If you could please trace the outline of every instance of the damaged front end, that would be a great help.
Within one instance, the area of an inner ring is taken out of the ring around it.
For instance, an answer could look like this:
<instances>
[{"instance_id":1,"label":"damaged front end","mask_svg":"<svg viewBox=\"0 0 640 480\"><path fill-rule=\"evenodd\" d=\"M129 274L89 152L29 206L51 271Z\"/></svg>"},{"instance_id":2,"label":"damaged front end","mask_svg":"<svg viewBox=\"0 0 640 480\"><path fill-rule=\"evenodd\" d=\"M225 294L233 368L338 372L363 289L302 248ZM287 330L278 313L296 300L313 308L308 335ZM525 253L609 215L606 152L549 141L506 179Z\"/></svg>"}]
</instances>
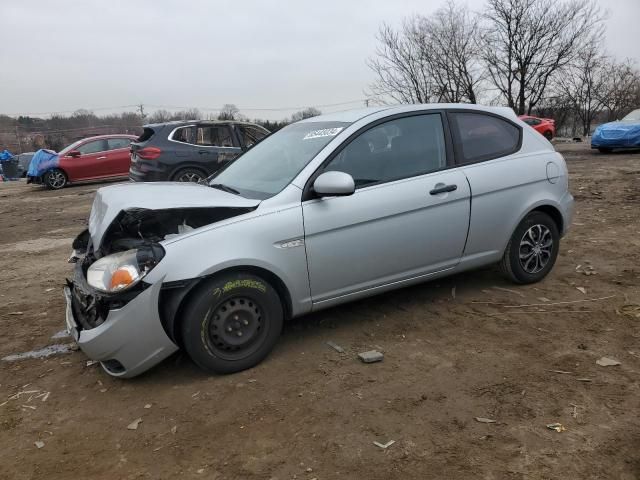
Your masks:
<instances>
[{"instance_id":1,"label":"damaged front end","mask_svg":"<svg viewBox=\"0 0 640 480\"><path fill-rule=\"evenodd\" d=\"M68 281L64 292L67 299L67 328L82 349L90 358L100 361L107 372L115 376L134 376L160 361L178 348L161 320L159 300L162 281L152 284L145 282L144 278L166 255L161 242L213 223L248 212L254 208L230 207L154 209L132 208L120 211L106 228L97 245L90 230L83 231L73 242L73 253L69 261L75 264L73 279Z\"/></svg>"}]
</instances>

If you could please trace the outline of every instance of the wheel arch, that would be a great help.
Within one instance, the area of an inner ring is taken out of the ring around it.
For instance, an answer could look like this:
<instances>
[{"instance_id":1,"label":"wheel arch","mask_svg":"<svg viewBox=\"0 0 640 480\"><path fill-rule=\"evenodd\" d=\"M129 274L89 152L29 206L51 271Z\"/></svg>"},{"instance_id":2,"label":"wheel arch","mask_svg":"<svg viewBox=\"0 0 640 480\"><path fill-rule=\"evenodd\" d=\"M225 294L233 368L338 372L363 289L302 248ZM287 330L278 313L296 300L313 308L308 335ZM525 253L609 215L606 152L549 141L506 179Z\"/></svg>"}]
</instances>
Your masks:
<instances>
[{"instance_id":1,"label":"wheel arch","mask_svg":"<svg viewBox=\"0 0 640 480\"><path fill-rule=\"evenodd\" d=\"M236 265L219 270L197 278L185 281L171 282L164 285L160 293L159 307L161 322L167 334L177 345L182 346L181 331L180 327L183 313L187 303L203 283L217 276L234 273L247 273L262 277L274 287L281 301L286 321L292 318L293 305L291 295L284 281L277 275L268 269L252 265Z\"/></svg>"},{"instance_id":2,"label":"wheel arch","mask_svg":"<svg viewBox=\"0 0 640 480\"><path fill-rule=\"evenodd\" d=\"M538 211L546 214L550 216L558 228L558 232L562 235L564 231L564 219L560 210L556 207L552 205L548 204L544 204L536 207L529 211L523 218L524 218L531 213Z\"/></svg>"}]
</instances>

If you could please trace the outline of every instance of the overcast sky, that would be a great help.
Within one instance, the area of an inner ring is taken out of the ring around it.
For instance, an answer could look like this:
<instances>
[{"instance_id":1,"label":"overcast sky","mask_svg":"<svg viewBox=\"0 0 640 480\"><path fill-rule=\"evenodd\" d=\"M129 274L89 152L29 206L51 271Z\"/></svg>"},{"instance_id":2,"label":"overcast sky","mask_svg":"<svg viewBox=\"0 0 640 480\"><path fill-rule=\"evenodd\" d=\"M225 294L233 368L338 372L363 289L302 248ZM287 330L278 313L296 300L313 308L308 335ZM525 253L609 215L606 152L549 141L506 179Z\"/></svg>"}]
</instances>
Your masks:
<instances>
[{"instance_id":1,"label":"overcast sky","mask_svg":"<svg viewBox=\"0 0 640 480\"><path fill-rule=\"evenodd\" d=\"M291 114L293 110L261 111L257 109L298 107L356 101L350 105L320 108L329 111L362 105L363 92L372 80L372 74L364 62L375 50L375 35L382 20L397 26L404 17L413 13L427 14L439 7L445 0L326 0L322 1L290 0L265 1L179 0L0 0L0 16L3 32L0 41L0 113L42 113L89 108L100 114L109 111L99 109L142 103L151 111L160 106L214 108L226 103L234 103L250 118L282 118ZM640 0L597 0L608 12L606 48L621 58L631 57L640 62L640 43L636 41L640 11ZM466 0L472 10L481 10L485 0Z\"/></svg>"}]
</instances>

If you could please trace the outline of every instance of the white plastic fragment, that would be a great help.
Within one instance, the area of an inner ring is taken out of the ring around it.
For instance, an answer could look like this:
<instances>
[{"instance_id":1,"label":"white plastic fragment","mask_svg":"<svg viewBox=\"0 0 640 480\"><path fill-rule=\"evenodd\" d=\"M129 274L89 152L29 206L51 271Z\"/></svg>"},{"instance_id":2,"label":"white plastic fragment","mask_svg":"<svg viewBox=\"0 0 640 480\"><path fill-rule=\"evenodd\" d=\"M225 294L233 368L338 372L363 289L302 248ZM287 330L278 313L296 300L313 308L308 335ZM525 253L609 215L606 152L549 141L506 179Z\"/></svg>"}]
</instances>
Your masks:
<instances>
[{"instance_id":1,"label":"white plastic fragment","mask_svg":"<svg viewBox=\"0 0 640 480\"><path fill-rule=\"evenodd\" d=\"M622 364L618 361L614 359L606 357L602 357L596 361L597 364L604 367L609 366L617 366Z\"/></svg>"},{"instance_id":2,"label":"white plastic fragment","mask_svg":"<svg viewBox=\"0 0 640 480\"><path fill-rule=\"evenodd\" d=\"M143 421L142 418L139 418L135 420L127 426L127 429L132 430L137 430L140 423Z\"/></svg>"},{"instance_id":3,"label":"white plastic fragment","mask_svg":"<svg viewBox=\"0 0 640 480\"><path fill-rule=\"evenodd\" d=\"M375 445L379 447L379 448L386 449L395 443L395 440L391 440L384 444L383 444L379 442L375 441L372 443Z\"/></svg>"},{"instance_id":4,"label":"white plastic fragment","mask_svg":"<svg viewBox=\"0 0 640 480\"><path fill-rule=\"evenodd\" d=\"M43 448L45 445L46 444L42 441L39 440L34 442L34 445L39 449Z\"/></svg>"}]
</instances>

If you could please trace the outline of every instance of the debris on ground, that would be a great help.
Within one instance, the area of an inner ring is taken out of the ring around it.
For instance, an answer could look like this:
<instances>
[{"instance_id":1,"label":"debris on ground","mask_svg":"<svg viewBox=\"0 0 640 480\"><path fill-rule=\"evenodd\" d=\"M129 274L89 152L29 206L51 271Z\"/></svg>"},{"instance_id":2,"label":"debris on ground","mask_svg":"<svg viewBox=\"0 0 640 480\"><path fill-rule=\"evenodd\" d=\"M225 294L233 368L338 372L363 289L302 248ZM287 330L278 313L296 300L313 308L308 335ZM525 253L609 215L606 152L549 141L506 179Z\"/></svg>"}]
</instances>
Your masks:
<instances>
[{"instance_id":1,"label":"debris on ground","mask_svg":"<svg viewBox=\"0 0 640 480\"><path fill-rule=\"evenodd\" d=\"M597 364L604 367L609 366L617 366L622 364L618 361L614 359L606 357L602 357L596 361Z\"/></svg>"},{"instance_id":2,"label":"debris on ground","mask_svg":"<svg viewBox=\"0 0 640 480\"><path fill-rule=\"evenodd\" d=\"M147 404L143 407L146 409L150 409L152 406L152 404Z\"/></svg>"},{"instance_id":3,"label":"debris on ground","mask_svg":"<svg viewBox=\"0 0 640 480\"><path fill-rule=\"evenodd\" d=\"M137 418L137 419L130 423L127 427L127 429L132 430L137 430L140 423L143 421L142 418Z\"/></svg>"},{"instance_id":4,"label":"debris on ground","mask_svg":"<svg viewBox=\"0 0 640 480\"><path fill-rule=\"evenodd\" d=\"M552 424L548 424L545 426L549 429L554 430L559 433L560 433L566 430L566 428L560 423L550 423Z\"/></svg>"},{"instance_id":5,"label":"debris on ground","mask_svg":"<svg viewBox=\"0 0 640 480\"><path fill-rule=\"evenodd\" d=\"M588 276L592 275L596 275L597 273L594 268L590 265L577 265L576 269L574 270L578 273L581 273Z\"/></svg>"},{"instance_id":6,"label":"debris on ground","mask_svg":"<svg viewBox=\"0 0 640 480\"><path fill-rule=\"evenodd\" d=\"M379 448L386 449L395 443L395 440L391 440L384 444L383 444L379 442L375 441L372 443L375 445L379 447Z\"/></svg>"},{"instance_id":7,"label":"debris on ground","mask_svg":"<svg viewBox=\"0 0 640 480\"><path fill-rule=\"evenodd\" d=\"M637 318L640 318L640 305L631 304L627 304L625 305L624 305L618 309L616 309L616 313L619 315L624 315Z\"/></svg>"},{"instance_id":8,"label":"debris on ground","mask_svg":"<svg viewBox=\"0 0 640 480\"><path fill-rule=\"evenodd\" d=\"M515 290L507 288L495 286L490 287L495 290L501 291L517 295L523 298L526 296L521 292L519 292Z\"/></svg>"},{"instance_id":9,"label":"debris on ground","mask_svg":"<svg viewBox=\"0 0 640 480\"><path fill-rule=\"evenodd\" d=\"M325 343L339 353L344 353L344 349L343 348L332 341L328 341Z\"/></svg>"},{"instance_id":10,"label":"debris on ground","mask_svg":"<svg viewBox=\"0 0 640 480\"><path fill-rule=\"evenodd\" d=\"M54 355L68 353L72 351L72 347L76 344L58 344L50 345L39 350L35 350L22 353L9 355L2 358L5 361L13 361L36 358L35 359L45 358Z\"/></svg>"},{"instance_id":11,"label":"debris on ground","mask_svg":"<svg viewBox=\"0 0 640 480\"><path fill-rule=\"evenodd\" d=\"M12 315L16 316L23 315L23 312L19 311L15 312L9 312L8 315Z\"/></svg>"},{"instance_id":12,"label":"debris on ground","mask_svg":"<svg viewBox=\"0 0 640 480\"><path fill-rule=\"evenodd\" d=\"M382 353L378 351L374 350L370 350L372 351L368 351L360 353L358 355L362 362L367 363L373 363L382 361L384 357Z\"/></svg>"},{"instance_id":13,"label":"debris on ground","mask_svg":"<svg viewBox=\"0 0 640 480\"><path fill-rule=\"evenodd\" d=\"M89 360L87 361L86 362L86 367L89 367L98 363L100 362L93 360Z\"/></svg>"},{"instance_id":14,"label":"debris on ground","mask_svg":"<svg viewBox=\"0 0 640 480\"><path fill-rule=\"evenodd\" d=\"M475 420L481 423L491 424L492 423L496 423L496 420L482 417L475 417Z\"/></svg>"},{"instance_id":15,"label":"debris on ground","mask_svg":"<svg viewBox=\"0 0 640 480\"><path fill-rule=\"evenodd\" d=\"M42 441L39 440L34 442L34 445L39 449L43 448L45 445L46 444Z\"/></svg>"},{"instance_id":16,"label":"debris on ground","mask_svg":"<svg viewBox=\"0 0 640 480\"><path fill-rule=\"evenodd\" d=\"M577 290L584 294L588 293L587 292L586 288L582 287L576 287Z\"/></svg>"}]
</instances>

